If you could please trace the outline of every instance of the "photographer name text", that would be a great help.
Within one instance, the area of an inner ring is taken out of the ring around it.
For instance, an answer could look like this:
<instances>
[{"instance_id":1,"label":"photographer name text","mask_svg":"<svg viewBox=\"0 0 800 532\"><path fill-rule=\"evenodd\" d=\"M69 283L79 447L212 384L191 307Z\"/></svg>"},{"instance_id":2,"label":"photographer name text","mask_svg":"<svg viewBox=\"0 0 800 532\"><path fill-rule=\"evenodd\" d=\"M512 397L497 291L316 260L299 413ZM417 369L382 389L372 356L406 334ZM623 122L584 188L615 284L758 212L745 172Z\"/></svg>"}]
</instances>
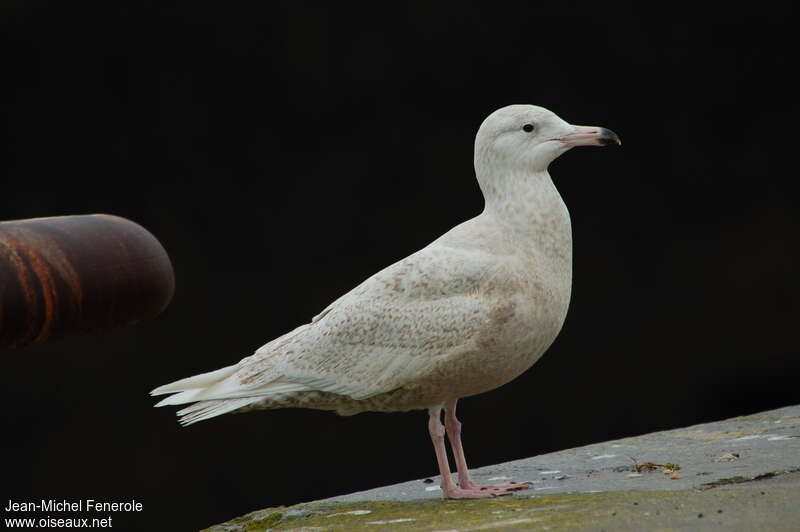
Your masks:
<instances>
[{"instance_id":1,"label":"photographer name text","mask_svg":"<svg viewBox=\"0 0 800 532\"><path fill-rule=\"evenodd\" d=\"M116 501L112 502L89 499L73 500L75 501L50 499L46 500L43 499L38 501L15 501L9 500L4 509L8 512L105 512L138 512L142 511L143 507L142 503L135 500L125 501Z\"/></svg>"}]
</instances>

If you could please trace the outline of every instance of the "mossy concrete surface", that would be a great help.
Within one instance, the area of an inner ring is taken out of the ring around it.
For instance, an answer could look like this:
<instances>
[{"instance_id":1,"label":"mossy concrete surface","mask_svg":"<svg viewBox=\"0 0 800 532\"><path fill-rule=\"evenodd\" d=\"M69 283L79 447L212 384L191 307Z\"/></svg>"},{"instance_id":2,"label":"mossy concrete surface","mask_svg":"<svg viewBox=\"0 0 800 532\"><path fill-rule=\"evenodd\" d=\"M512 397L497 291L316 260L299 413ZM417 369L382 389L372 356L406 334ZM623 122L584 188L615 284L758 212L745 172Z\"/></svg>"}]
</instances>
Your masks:
<instances>
[{"instance_id":1,"label":"mossy concrete surface","mask_svg":"<svg viewBox=\"0 0 800 532\"><path fill-rule=\"evenodd\" d=\"M587 446L476 469L474 475L478 481L531 481L531 488L510 496L485 500L441 501L437 476L289 507L263 509L206 529L215 532L283 530L310 531L453 531L504 530L682 531L687 530L775 531L800 532L800 405L732 419Z\"/></svg>"},{"instance_id":2,"label":"mossy concrete surface","mask_svg":"<svg viewBox=\"0 0 800 532\"><path fill-rule=\"evenodd\" d=\"M316 502L281 508L266 509L208 528L207 532L274 531L370 531L374 532L413 531L465 532L490 530L513 531L640 531L717 530L749 532L762 530L796 532L800 529L800 488L779 486L759 488L737 486L730 488L702 491L663 491L563 494L543 496L507 497L486 500L460 501L431 500L421 501L384 502L370 501L358 503Z\"/></svg>"}]
</instances>

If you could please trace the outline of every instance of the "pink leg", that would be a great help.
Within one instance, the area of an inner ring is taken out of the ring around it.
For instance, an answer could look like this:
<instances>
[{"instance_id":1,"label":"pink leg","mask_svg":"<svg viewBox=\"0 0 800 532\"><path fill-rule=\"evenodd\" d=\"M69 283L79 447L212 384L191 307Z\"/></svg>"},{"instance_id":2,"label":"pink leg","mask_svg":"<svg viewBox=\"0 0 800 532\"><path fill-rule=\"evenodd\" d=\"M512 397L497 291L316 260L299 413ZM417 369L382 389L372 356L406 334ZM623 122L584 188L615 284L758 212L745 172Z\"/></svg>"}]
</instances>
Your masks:
<instances>
[{"instance_id":1,"label":"pink leg","mask_svg":"<svg viewBox=\"0 0 800 532\"><path fill-rule=\"evenodd\" d=\"M445 434L445 429L440 420L441 407L436 407L429 410L429 419L428 428L434 446L441 477L441 488L444 498L451 499L486 498L502 495L510 494L510 490L500 493L486 490L474 489L465 489L458 486L453 482L447 456L444 438Z\"/></svg>"},{"instance_id":2,"label":"pink leg","mask_svg":"<svg viewBox=\"0 0 800 532\"><path fill-rule=\"evenodd\" d=\"M456 417L456 400L445 402L445 426L448 438L452 448L458 473L459 483L459 487L470 490L490 491L497 493L497 491L506 492L517 491L530 488L530 484L526 483L508 483L482 486L477 484L471 479L465 457L461 440L461 423Z\"/></svg>"}]
</instances>

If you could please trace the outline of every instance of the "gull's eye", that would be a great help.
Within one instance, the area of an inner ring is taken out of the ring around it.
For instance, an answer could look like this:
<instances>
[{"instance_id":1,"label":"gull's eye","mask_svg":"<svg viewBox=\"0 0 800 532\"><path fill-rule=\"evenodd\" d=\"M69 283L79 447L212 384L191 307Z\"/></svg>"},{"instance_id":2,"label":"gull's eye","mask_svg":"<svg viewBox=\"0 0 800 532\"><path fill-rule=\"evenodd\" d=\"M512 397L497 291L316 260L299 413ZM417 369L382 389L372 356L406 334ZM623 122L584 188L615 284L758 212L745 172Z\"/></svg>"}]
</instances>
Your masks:
<instances>
[{"instance_id":1,"label":"gull's eye","mask_svg":"<svg viewBox=\"0 0 800 532\"><path fill-rule=\"evenodd\" d=\"M527 132L528 133L532 132L534 129L534 125L530 123L526 124L522 127L523 131Z\"/></svg>"}]
</instances>

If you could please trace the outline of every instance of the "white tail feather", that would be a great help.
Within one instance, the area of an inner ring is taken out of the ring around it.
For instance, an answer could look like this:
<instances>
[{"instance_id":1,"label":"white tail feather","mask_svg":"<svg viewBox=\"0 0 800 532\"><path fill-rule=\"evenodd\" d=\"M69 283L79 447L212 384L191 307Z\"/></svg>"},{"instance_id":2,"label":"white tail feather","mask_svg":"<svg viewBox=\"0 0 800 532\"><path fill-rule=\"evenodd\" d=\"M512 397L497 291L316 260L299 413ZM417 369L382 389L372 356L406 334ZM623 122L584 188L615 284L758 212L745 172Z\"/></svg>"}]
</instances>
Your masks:
<instances>
[{"instance_id":1,"label":"white tail feather","mask_svg":"<svg viewBox=\"0 0 800 532\"><path fill-rule=\"evenodd\" d=\"M195 397L204 390L202 388L198 388L180 392L174 395L166 397L153 406L158 407L183 404L193 402Z\"/></svg>"},{"instance_id":2,"label":"white tail feather","mask_svg":"<svg viewBox=\"0 0 800 532\"><path fill-rule=\"evenodd\" d=\"M218 400L268 396L277 394L307 391L314 389L302 384L291 382L284 382L277 380L262 384L254 385L248 388L241 383L235 380L228 379L219 382L205 389L198 391L190 396L190 400L185 402L205 400Z\"/></svg>"},{"instance_id":3,"label":"white tail feather","mask_svg":"<svg viewBox=\"0 0 800 532\"><path fill-rule=\"evenodd\" d=\"M154 389L150 395L173 393L176 394L165 398L155 405L157 407L190 403L195 403L179 411L180 421L184 426L223 414L262 400L266 397L313 389L305 385L292 382L283 382L276 380L270 382L254 384L247 388L235 375L238 364L214 371L183 379Z\"/></svg>"},{"instance_id":4,"label":"white tail feather","mask_svg":"<svg viewBox=\"0 0 800 532\"><path fill-rule=\"evenodd\" d=\"M190 390L205 389L232 375L236 370L239 365L233 365L213 371L182 379L156 388L149 393L152 395L159 395L169 393L182 392ZM173 403L164 403L168 405Z\"/></svg>"},{"instance_id":5,"label":"white tail feather","mask_svg":"<svg viewBox=\"0 0 800 532\"><path fill-rule=\"evenodd\" d=\"M189 406L177 412L177 415L181 416L179 421L181 425L185 426L214 417L233 411L252 403L262 400L262 397L249 397L247 398L231 399L199 402Z\"/></svg>"}]
</instances>

